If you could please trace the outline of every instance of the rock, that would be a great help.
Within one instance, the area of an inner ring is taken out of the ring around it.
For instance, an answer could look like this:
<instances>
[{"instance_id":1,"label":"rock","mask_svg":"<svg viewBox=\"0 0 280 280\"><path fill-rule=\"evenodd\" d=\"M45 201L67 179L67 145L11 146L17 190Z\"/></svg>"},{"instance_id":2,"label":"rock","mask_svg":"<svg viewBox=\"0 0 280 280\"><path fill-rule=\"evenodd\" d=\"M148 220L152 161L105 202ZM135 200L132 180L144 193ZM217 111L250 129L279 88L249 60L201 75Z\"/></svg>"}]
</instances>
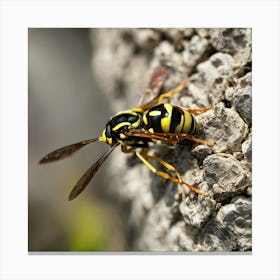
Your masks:
<instances>
[{"instance_id":1,"label":"rock","mask_svg":"<svg viewBox=\"0 0 280 280\"><path fill-rule=\"evenodd\" d=\"M211 219L199 235L198 242L198 247L205 251L205 249L208 251L250 251L252 247L252 204L250 199L240 196L232 200L231 203L221 207L216 216Z\"/></svg>"},{"instance_id":2,"label":"rock","mask_svg":"<svg viewBox=\"0 0 280 280\"><path fill-rule=\"evenodd\" d=\"M191 229L189 230L186 229L186 226L184 221L179 221L173 225L167 233L166 239L169 245L172 250L170 251L184 251L191 252L196 251L196 245L194 241L193 235L191 233Z\"/></svg>"},{"instance_id":3,"label":"rock","mask_svg":"<svg viewBox=\"0 0 280 280\"><path fill-rule=\"evenodd\" d=\"M252 136L251 133L248 137L248 139L242 143L242 152L244 155L245 159L250 166L251 166L252 162Z\"/></svg>"},{"instance_id":4,"label":"rock","mask_svg":"<svg viewBox=\"0 0 280 280\"><path fill-rule=\"evenodd\" d=\"M224 99L224 93L228 85L228 81L231 77L233 72L234 60L232 56L228 54L218 53L212 55L208 60L197 65L197 73L191 76L190 83L188 90L189 93L193 98L198 106L207 107L211 105L215 105Z\"/></svg>"},{"instance_id":5,"label":"rock","mask_svg":"<svg viewBox=\"0 0 280 280\"><path fill-rule=\"evenodd\" d=\"M177 169L183 180L209 195L209 197L199 197L187 188L155 175L135 156L124 154L119 151L113 153L109 162L108 175L108 195L113 196L120 206L127 232L127 251L188 251L192 252L203 251L250 251L252 247L251 228L251 198L252 193L251 164L252 141L251 112L252 108L251 39L251 29L242 28L210 29L205 28L193 29L164 29L96 29L92 30L93 54L92 65L96 80L100 88L108 98L108 106L113 113L136 106L156 66L168 66L170 73L163 86L163 92L172 89L184 79L189 79L189 84L180 93L170 98L170 102L184 108L190 109L212 107L207 111L195 116L201 128L196 137L216 142L212 147L192 142L173 146L158 143L150 145L149 154L153 153ZM162 165L150 161L159 171L168 172ZM147 94L146 100L153 98Z\"/></svg>"},{"instance_id":6,"label":"rock","mask_svg":"<svg viewBox=\"0 0 280 280\"><path fill-rule=\"evenodd\" d=\"M171 68L176 68L178 72L187 73L186 65L185 64L182 59L181 54L175 51L175 46L171 43L168 41L163 41L155 48L154 53L154 59L153 57L152 65L165 65Z\"/></svg>"},{"instance_id":7,"label":"rock","mask_svg":"<svg viewBox=\"0 0 280 280\"><path fill-rule=\"evenodd\" d=\"M148 68L147 53L144 52L137 55L134 55L137 48L142 48L137 44L144 43L146 49L146 39L139 39L140 35L132 35L138 31L136 30L122 29L94 29L92 32L92 39L94 51L94 55L92 61L94 77L100 86L100 90L107 96L108 100L114 100L111 105L112 112L117 112L122 110L125 108L130 108L132 104L136 104L144 90L146 84L142 82L148 80ZM127 39L128 35L126 34L130 34L130 40ZM133 41L136 36L137 42ZM134 60L130 59L134 56Z\"/></svg>"},{"instance_id":8,"label":"rock","mask_svg":"<svg viewBox=\"0 0 280 280\"><path fill-rule=\"evenodd\" d=\"M198 36L193 36L190 42L186 43L185 44L185 49L182 53L182 58L188 68L188 72L192 71L194 66L195 66L200 62L201 62L207 53L208 47L208 41L205 39Z\"/></svg>"},{"instance_id":9,"label":"rock","mask_svg":"<svg viewBox=\"0 0 280 280\"><path fill-rule=\"evenodd\" d=\"M212 32L211 33L211 29L207 28L196 28L195 30L198 35L203 38L208 38L210 37Z\"/></svg>"},{"instance_id":10,"label":"rock","mask_svg":"<svg viewBox=\"0 0 280 280\"><path fill-rule=\"evenodd\" d=\"M244 140L248 134L248 126L235 111L224 107L223 103L219 103L219 104L215 106L213 110L210 110L205 113L197 118L203 127L203 131L205 138L211 140L215 142L215 145L211 148L215 152L235 152L241 150L241 145Z\"/></svg>"},{"instance_id":11,"label":"rock","mask_svg":"<svg viewBox=\"0 0 280 280\"><path fill-rule=\"evenodd\" d=\"M232 102L235 109L246 123L251 126L252 120L252 76L251 71L244 76L238 79L234 79L234 85L230 87L227 88L225 92L225 97L228 101Z\"/></svg>"},{"instance_id":12,"label":"rock","mask_svg":"<svg viewBox=\"0 0 280 280\"><path fill-rule=\"evenodd\" d=\"M215 154L207 157L203 162L204 168L205 179L209 187L212 187L212 192L214 196L215 200L222 200L229 197L232 197L245 191L245 189L251 186L251 179L249 170L239 161L232 156L227 154Z\"/></svg>"},{"instance_id":13,"label":"rock","mask_svg":"<svg viewBox=\"0 0 280 280\"><path fill-rule=\"evenodd\" d=\"M170 248L170 244L165 244L165 238L170 228L171 219L171 215L169 209L169 208L164 201L165 200L161 200L154 206L152 211L149 212L144 221L141 227L141 235L136 244L136 249L143 251L162 251L166 250L166 248L170 249L174 249L175 244L172 241L171 245L173 248Z\"/></svg>"},{"instance_id":14,"label":"rock","mask_svg":"<svg viewBox=\"0 0 280 280\"><path fill-rule=\"evenodd\" d=\"M240 115L246 122L251 124L252 120L252 95L251 97L252 92L252 88L248 86L242 89L238 90L234 97L234 106Z\"/></svg>"},{"instance_id":15,"label":"rock","mask_svg":"<svg viewBox=\"0 0 280 280\"><path fill-rule=\"evenodd\" d=\"M122 37L128 42L129 42L136 46L134 48L134 52L140 51L141 52L148 51L148 52L159 44L161 35L159 31L155 29L148 29L144 28L146 29L127 29L122 33Z\"/></svg>"},{"instance_id":16,"label":"rock","mask_svg":"<svg viewBox=\"0 0 280 280\"><path fill-rule=\"evenodd\" d=\"M191 152L196 158L198 160L199 164L201 164L205 158L207 156L211 154L212 154L212 148L206 145L199 145L195 147L194 147Z\"/></svg>"},{"instance_id":17,"label":"rock","mask_svg":"<svg viewBox=\"0 0 280 280\"><path fill-rule=\"evenodd\" d=\"M224 53L228 53L235 56L238 60L248 62L246 61L251 61L251 51L252 33L251 29L235 28L221 28L217 29L213 29L212 32L210 42L216 50Z\"/></svg>"},{"instance_id":18,"label":"rock","mask_svg":"<svg viewBox=\"0 0 280 280\"><path fill-rule=\"evenodd\" d=\"M188 197L182 201L179 207L181 213L186 223L192 226L197 227L201 227L201 226L209 217L213 212L215 208L216 203L213 199L205 198L200 196L195 198L195 199L188 196L190 197Z\"/></svg>"}]
</instances>

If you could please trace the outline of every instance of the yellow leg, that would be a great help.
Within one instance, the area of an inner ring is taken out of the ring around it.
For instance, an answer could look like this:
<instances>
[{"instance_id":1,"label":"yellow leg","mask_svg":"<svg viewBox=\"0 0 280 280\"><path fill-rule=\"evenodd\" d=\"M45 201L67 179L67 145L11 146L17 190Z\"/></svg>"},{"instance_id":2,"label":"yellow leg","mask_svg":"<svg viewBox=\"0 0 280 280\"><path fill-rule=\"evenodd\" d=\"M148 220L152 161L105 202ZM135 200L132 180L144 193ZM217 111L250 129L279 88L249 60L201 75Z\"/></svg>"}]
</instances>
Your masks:
<instances>
[{"instance_id":1,"label":"yellow leg","mask_svg":"<svg viewBox=\"0 0 280 280\"><path fill-rule=\"evenodd\" d=\"M133 147L128 148L127 146L121 145L121 151L125 153L130 153L135 152L135 148Z\"/></svg>"},{"instance_id":2,"label":"yellow leg","mask_svg":"<svg viewBox=\"0 0 280 280\"><path fill-rule=\"evenodd\" d=\"M177 93L178 93L184 89L188 82L188 80L185 80L179 84L176 88L168 92L161 94L158 98L157 104L161 104L163 99L171 97Z\"/></svg>"},{"instance_id":3,"label":"yellow leg","mask_svg":"<svg viewBox=\"0 0 280 280\"><path fill-rule=\"evenodd\" d=\"M177 93L184 89L188 82L188 80L185 80L174 89L168 92L162 94L154 98L148 102L137 107L140 108L143 110L146 110L152 106L154 106L156 104L161 104L163 99L171 97Z\"/></svg>"},{"instance_id":4,"label":"yellow leg","mask_svg":"<svg viewBox=\"0 0 280 280\"><path fill-rule=\"evenodd\" d=\"M175 174L178 179L178 183L181 183L183 181L179 173L173 166L166 162L154 155L148 155L148 150L146 149L144 149L141 151L141 155L146 159L148 159L153 160L158 162L163 166L169 170L175 173ZM167 179L169 179L168 177Z\"/></svg>"},{"instance_id":5,"label":"yellow leg","mask_svg":"<svg viewBox=\"0 0 280 280\"><path fill-rule=\"evenodd\" d=\"M181 176L175 168L175 167L155 156L148 155L147 153L147 149L143 149L140 153L136 151L135 152L139 159L155 174L164 178L172 181L178 184L182 184L186 186L194 192L202 196L206 197L208 196L191 185L182 180ZM158 162L170 171L175 173L176 177L173 177L169 175L169 174L165 172L159 171L152 165L148 162L148 159L153 160Z\"/></svg>"},{"instance_id":6,"label":"yellow leg","mask_svg":"<svg viewBox=\"0 0 280 280\"><path fill-rule=\"evenodd\" d=\"M165 140L165 139L162 140L165 141L170 144L177 144L184 140L190 140L199 143L204 144L210 146L212 146L216 143L213 141L209 140L205 140L197 138L192 135L188 134L173 133L173 135L170 135L169 138Z\"/></svg>"}]
</instances>

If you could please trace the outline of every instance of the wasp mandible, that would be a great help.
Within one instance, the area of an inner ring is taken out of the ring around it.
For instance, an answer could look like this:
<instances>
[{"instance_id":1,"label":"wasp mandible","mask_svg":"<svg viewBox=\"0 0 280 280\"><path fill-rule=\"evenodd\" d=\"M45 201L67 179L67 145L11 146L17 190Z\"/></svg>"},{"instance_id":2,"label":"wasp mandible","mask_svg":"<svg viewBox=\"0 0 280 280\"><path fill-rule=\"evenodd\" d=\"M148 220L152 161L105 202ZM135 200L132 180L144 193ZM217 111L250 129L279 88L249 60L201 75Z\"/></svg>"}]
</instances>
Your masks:
<instances>
[{"instance_id":1,"label":"wasp mandible","mask_svg":"<svg viewBox=\"0 0 280 280\"><path fill-rule=\"evenodd\" d=\"M168 68L163 66L156 68L145 90L145 94L153 92L155 97L148 102L143 104L141 99L140 105L130 110L122 111L113 116L107 123L100 137L86 140L60 148L44 156L39 162L41 164L55 161L71 155L83 147L94 142L98 141L107 143L110 147L83 175L76 184L69 195L69 200L73 200L84 190L103 163L116 147L120 145L123 153L135 153L138 158L155 174L178 184L184 185L199 195L208 196L193 186L184 181L175 167L156 156L148 154L150 144L160 141L173 145L178 144L185 140L190 140L195 142L212 146L213 142L196 138L194 135L198 132L199 126L193 114L201 113L210 109L210 107L199 109L182 109L182 108L163 101L182 91L187 85L188 81L185 80L172 90L164 93L159 93L169 73ZM155 161L175 175L172 175L156 169L150 162Z\"/></svg>"}]
</instances>

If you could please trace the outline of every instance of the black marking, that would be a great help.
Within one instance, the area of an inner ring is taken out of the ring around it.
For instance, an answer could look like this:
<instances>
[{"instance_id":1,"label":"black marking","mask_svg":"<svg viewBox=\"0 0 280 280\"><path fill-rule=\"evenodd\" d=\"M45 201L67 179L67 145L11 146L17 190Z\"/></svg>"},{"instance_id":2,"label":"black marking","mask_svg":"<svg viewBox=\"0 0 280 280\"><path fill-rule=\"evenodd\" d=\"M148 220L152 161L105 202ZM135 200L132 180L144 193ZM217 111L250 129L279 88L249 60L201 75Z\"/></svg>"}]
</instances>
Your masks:
<instances>
[{"instance_id":1,"label":"black marking","mask_svg":"<svg viewBox=\"0 0 280 280\"><path fill-rule=\"evenodd\" d=\"M141 117L139 116L134 114L124 113L123 114L119 114L113 117L106 125L105 136L108 138L112 138L113 143L114 142L118 142L118 140L125 140L121 138L120 137L120 133L121 133L129 128L127 124L121 125L120 124L129 122L131 125L136 122ZM120 125L120 127L116 130L113 129L117 126Z\"/></svg>"},{"instance_id":2,"label":"black marking","mask_svg":"<svg viewBox=\"0 0 280 280\"><path fill-rule=\"evenodd\" d=\"M175 131L177 127L180 123L181 121L181 117L183 112L180 111L178 107L174 106L173 105L171 119L170 128L169 132L175 132Z\"/></svg>"},{"instance_id":3,"label":"black marking","mask_svg":"<svg viewBox=\"0 0 280 280\"><path fill-rule=\"evenodd\" d=\"M168 113L166 109L163 104L159 104L159 105L154 106L151 108L149 110L146 115L148 124L147 123L147 128L153 128L154 130L154 132L162 132L161 121L161 119L168 116ZM160 114L155 116L151 116L150 113L150 112L154 112L152 111L158 111L162 113Z\"/></svg>"},{"instance_id":4,"label":"black marking","mask_svg":"<svg viewBox=\"0 0 280 280\"><path fill-rule=\"evenodd\" d=\"M129 145L136 148L148 148L148 146L149 148L148 143L150 140L146 139L143 139L143 143L136 143Z\"/></svg>"},{"instance_id":5,"label":"black marking","mask_svg":"<svg viewBox=\"0 0 280 280\"><path fill-rule=\"evenodd\" d=\"M112 131L110 123L109 122L106 126L105 134L107 138L111 138L112 136Z\"/></svg>"},{"instance_id":6,"label":"black marking","mask_svg":"<svg viewBox=\"0 0 280 280\"><path fill-rule=\"evenodd\" d=\"M129 117L133 116L130 114L119 114L121 115L117 115L112 118L109 122L109 123L111 126L113 128L119 124L123 122L128 122Z\"/></svg>"},{"instance_id":7,"label":"black marking","mask_svg":"<svg viewBox=\"0 0 280 280\"><path fill-rule=\"evenodd\" d=\"M194 119L192 114L190 114L191 116L191 125L188 133L191 134L195 131L193 131L194 127Z\"/></svg>"},{"instance_id":8,"label":"black marking","mask_svg":"<svg viewBox=\"0 0 280 280\"><path fill-rule=\"evenodd\" d=\"M130 115L128 118L128 122L130 122L132 124L136 122L138 121L136 120L140 119L138 117L134 115Z\"/></svg>"},{"instance_id":9,"label":"black marking","mask_svg":"<svg viewBox=\"0 0 280 280\"><path fill-rule=\"evenodd\" d=\"M180 110L182 110L182 114L183 122L181 128L180 133L182 133L184 129L186 119L185 114L185 113L180 107Z\"/></svg>"}]
</instances>

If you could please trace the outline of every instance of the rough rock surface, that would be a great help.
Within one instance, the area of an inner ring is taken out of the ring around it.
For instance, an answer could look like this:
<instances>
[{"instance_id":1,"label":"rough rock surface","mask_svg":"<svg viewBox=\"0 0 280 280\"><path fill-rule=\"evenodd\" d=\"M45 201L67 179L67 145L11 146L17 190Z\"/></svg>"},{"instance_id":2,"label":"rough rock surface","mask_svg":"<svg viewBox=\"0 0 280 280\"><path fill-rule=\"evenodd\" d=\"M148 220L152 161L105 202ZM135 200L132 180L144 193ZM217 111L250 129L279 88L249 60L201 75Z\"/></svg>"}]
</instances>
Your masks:
<instances>
[{"instance_id":1,"label":"rough rock surface","mask_svg":"<svg viewBox=\"0 0 280 280\"><path fill-rule=\"evenodd\" d=\"M172 97L170 102L179 106L193 109L211 106L209 110L196 116L202 130L196 137L216 141L213 147L190 142L185 145L168 146L160 143L152 146L149 153L155 153L163 159L176 167L184 180L206 193L208 197L198 196L185 187L179 186L153 174L134 156L115 151L111 156L108 191L115 196L124 210L128 225L127 242L127 251L142 251L252 251L251 216L251 207L252 181L251 177L252 159L252 120L251 29L234 28L226 29L201 29L94 29L91 33L93 49L93 72L101 90L107 97L112 113L137 106L139 100L154 69L161 64L170 68L170 74L162 89L166 91L174 87L184 79L188 78L189 84L181 93Z\"/></svg>"}]
</instances>

